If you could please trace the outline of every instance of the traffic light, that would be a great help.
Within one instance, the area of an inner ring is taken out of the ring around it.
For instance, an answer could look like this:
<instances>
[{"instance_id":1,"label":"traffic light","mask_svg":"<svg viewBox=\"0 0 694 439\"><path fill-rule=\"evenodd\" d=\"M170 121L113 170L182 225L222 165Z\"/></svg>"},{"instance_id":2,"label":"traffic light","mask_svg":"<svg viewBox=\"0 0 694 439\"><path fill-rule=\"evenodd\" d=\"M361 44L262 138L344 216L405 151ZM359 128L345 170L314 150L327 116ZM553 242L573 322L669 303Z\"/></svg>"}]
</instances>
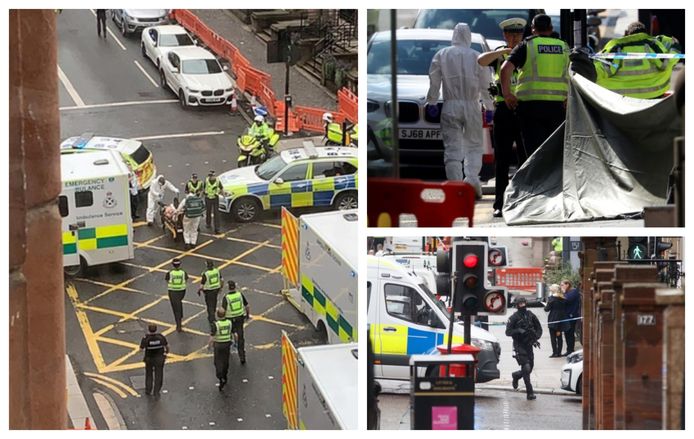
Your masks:
<instances>
[{"instance_id":1,"label":"traffic light","mask_svg":"<svg viewBox=\"0 0 694 439\"><path fill-rule=\"evenodd\" d=\"M629 244L627 252L627 259L636 260L649 259L648 250L648 237L629 237Z\"/></svg>"},{"instance_id":2,"label":"traffic light","mask_svg":"<svg viewBox=\"0 0 694 439\"><path fill-rule=\"evenodd\" d=\"M487 285L488 249L487 244L483 242L465 241L457 241L452 244L451 252L437 260L437 265L440 273L447 268L452 271L454 292L453 301L454 310L466 315L489 314L506 314L507 292L505 287L495 287Z\"/></svg>"}]
</instances>

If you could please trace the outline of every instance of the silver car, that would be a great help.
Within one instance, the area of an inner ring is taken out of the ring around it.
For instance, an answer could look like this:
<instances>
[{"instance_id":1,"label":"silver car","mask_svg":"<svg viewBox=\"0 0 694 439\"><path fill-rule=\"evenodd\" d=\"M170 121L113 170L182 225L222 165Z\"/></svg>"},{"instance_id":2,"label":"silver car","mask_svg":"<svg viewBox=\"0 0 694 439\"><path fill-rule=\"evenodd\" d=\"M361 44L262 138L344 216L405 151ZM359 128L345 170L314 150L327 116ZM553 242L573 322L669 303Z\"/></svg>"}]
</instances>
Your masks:
<instances>
[{"instance_id":1,"label":"silver car","mask_svg":"<svg viewBox=\"0 0 694 439\"><path fill-rule=\"evenodd\" d=\"M154 9L150 10L144 9L111 9L111 17L114 22L120 28L122 35L127 37L129 34L141 31L148 27L169 24L169 9Z\"/></svg>"},{"instance_id":2,"label":"silver car","mask_svg":"<svg viewBox=\"0 0 694 439\"><path fill-rule=\"evenodd\" d=\"M425 112L426 98L429 87L428 71L434 54L442 48L450 46L454 31L446 29L401 29L397 31L398 84L397 88L399 107L399 124L400 176L407 178L418 178L440 180L445 179L442 141L439 116L431 117ZM390 161L392 157L391 130L390 31L374 33L368 45L367 68L367 114L369 147L375 149L385 160ZM484 180L493 174L493 154L490 128L485 125L483 169L481 175ZM471 48L481 53L490 50L484 37L476 33L472 33Z\"/></svg>"}]
</instances>

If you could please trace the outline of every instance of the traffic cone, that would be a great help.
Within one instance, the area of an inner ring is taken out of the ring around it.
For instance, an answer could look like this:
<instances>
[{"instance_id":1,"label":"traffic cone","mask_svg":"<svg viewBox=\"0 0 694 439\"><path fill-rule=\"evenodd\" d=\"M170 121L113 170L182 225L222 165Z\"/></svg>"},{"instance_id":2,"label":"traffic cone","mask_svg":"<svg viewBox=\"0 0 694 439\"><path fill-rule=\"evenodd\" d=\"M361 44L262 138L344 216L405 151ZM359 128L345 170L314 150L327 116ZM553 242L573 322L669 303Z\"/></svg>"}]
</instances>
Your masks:
<instances>
[{"instance_id":1,"label":"traffic cone","mask_svg":"<svg viewBox=\"0 0 694 439\"><path fill-rule=\"evenodd\" d=\"M92 428L91 424L90 419L88 416L85 420L84 430L91 430Z\"/></svg>"},{"instance_id":2,"label":"traffic cone","mask_svg":"<svg viewBox=\"0 0 694 439\"><path fill-rule=\"evenodd\" d=\"M230 109L230 110L232 113L236 113L238 110L238 106L237 101L235 95L232 98Z\"/></svg>"}]
</instances>

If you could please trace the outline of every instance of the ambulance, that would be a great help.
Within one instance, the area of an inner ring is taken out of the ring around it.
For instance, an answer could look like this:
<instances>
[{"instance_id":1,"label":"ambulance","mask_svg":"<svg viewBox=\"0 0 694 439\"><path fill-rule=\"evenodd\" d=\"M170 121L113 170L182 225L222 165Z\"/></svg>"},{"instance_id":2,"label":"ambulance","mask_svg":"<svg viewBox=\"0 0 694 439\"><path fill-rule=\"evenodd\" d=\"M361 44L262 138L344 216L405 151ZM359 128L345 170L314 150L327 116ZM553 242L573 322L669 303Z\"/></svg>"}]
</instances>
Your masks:
<instances>
[{"instance_id":1,"label":"ambulance","mask_svg":"<svg viewBox=\"0 0 694 439\"><path fill-rule=\"evenodd\" d=\"M383 257L368 256L367 291L367 319L375 358L374 373L376 379L403 380L410 380L409 356L419 354L437 354L437 346L447 343L450 314L443 303L434 296L420 276L393 260ZM489 332L476 326L472 326L470 343L479 348L476 378L478 382L486 382L500 377L498 366L501 351L498 340ZM452 344L460 344L464 342L464 330L462 322L454 322Z\"/></svg>"},{"instance_id":2,"label":"ambulance","mask_svg":"<svg viewBox=\"0 0 694 439\"><path fill-rule=\"evenodd\" d=\"M144 192L149 188L156 175L156 167L151 153L142 142L138 140L96 136L92 133L85 133L80 136L71 137L62 142L60 146L61 156L78 153L84 153L113 150L119 153L129 169L136 175L140 192Z\"/></svg>"},{"instance_id":3,"label":"ambulance","mask_svg":"<svg viewBox=\"0 0 694 439\"><path fill-rule=\"evenodd\" d=\"M284 209L282 237L287 246L294 245L298 253L297 257L283 250L283 274L295 280L286 283L284 293L288 300L308 318L316 329L323 334L328 343L344 343L357 341L358 265L358 211L354 209L302 215L298 219L296 233L286 230L287 221L292 221L290 213ZM289 266L293 257L298 263L295 274L285 273L285 266ZM289 235L297 236L293 243Z\"/></svg>"},{"instance_id":4,"label":"ambulance","mask_svg":"<svg viewBox=\"0 0 694 439\"><path fill-rule=\"evenodd\" d=\"M134 258L133 231L130 207L130 198L128 181L129 171L120 154L114 151L105 150L86 154L70 154L61 156L62 189L58 202L62 223L63 265L67 274L76 274L86 267L131 259Z\"/></svg>"}]
</instances>

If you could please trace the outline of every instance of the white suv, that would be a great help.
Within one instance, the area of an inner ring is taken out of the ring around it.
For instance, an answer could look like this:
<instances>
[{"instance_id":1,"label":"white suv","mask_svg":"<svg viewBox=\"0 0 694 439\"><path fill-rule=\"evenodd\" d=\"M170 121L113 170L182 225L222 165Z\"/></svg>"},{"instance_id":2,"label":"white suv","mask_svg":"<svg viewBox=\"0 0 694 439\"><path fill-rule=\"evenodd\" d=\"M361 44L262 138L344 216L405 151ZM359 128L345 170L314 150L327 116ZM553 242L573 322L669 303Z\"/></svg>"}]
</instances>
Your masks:
<instances>
[{"instance_id":1,"label":"white suv","mask_svg":"<svg viewBox=\"0 0 694 439\"><path fill-rule=\"evenodd\" d=\"M227 74L228 67L222 68L214 55L201 47L179 47L171 50L161 58L160 67L160 81L163 88L168 86L178 97L182 107L193 106L213 106L230 104L233 97L233 85L230 78Z\"/></svg>"},{"instance_id":2,"label":"white suv","mask_svg":"<svg viewBox=\"0 0 694 439\"><path fill-rule=\"evenodd\" d=\"M178 25L166 25L162 26L155 26L144 29L141 36L141 47L142 55L151 59L159 69L160 65L160 58L166 55L169 51L178 47L195 46L196 44L195 40L188 34L184 28Z\"/></svg>"}]
</instances>

